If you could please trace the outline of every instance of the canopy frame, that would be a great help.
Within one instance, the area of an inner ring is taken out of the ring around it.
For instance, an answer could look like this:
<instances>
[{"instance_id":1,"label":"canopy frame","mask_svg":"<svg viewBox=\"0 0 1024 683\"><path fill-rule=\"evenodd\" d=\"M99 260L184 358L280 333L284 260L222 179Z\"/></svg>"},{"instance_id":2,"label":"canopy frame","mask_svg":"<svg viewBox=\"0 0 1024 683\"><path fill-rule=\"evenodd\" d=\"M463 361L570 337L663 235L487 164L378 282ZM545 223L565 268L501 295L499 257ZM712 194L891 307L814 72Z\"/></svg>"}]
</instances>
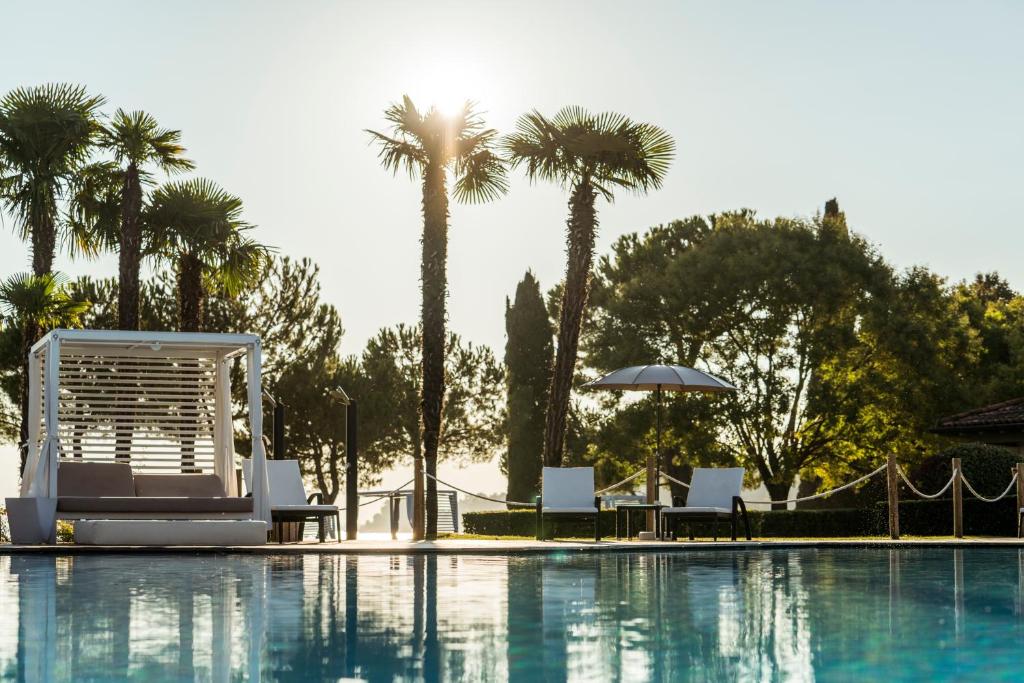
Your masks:
<instances>
[{"instance_id":1,"label":"canopy frame","mask_svg":"<svg viewBox=\"0 0 1024 683\"><path fill-rule=\"evenodd\" d=\"M220 477L228 496L239 496L231 403L231 368L233 360L245 355L248 412L253 464L253 519L261 519L270 527L270 501L262 427L261 345L257 335L235 334L53 329L36 342L29 353L29 429L26 464L22 477L21 496L57 497L57 464L63 459L130 462L134 468L191 471L211 470Z\"/></svg>"}]
</instances>

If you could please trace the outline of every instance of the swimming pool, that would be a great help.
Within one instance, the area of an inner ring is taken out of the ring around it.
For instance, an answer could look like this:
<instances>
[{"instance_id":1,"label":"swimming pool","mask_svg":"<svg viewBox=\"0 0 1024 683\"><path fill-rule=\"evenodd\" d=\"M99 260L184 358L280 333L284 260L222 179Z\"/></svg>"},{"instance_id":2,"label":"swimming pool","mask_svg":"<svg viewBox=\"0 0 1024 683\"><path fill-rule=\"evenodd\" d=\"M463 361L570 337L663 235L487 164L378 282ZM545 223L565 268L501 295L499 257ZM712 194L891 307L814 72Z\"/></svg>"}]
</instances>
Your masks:
<instances>
[{"instance_id":1,"label":"swimming pool","mask_svg":"<svg viewBox=\"0 0 1024 683\"><path fill-rule=\"evenodd\" d=\"M316 681L607 680L863 680L1020 679L1024 674L1024 551L1008 548L858 548L841 548L501 556L465 555L154 555L0 556L0 680L213 680Z\"/></svg>"}]
</instances>

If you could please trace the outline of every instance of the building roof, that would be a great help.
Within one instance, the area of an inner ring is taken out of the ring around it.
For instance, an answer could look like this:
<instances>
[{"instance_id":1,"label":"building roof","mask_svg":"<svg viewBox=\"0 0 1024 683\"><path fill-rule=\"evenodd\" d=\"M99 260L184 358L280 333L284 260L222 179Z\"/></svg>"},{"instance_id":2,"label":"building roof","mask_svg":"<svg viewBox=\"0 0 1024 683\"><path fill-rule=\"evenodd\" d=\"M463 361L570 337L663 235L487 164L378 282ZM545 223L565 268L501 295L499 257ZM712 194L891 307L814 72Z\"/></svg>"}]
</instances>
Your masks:
<instances>
[{"instance_id":1,"label":"building roof","mask_svg":"<svg viewBox=\"0 0 1024 683\"><path fill-rule=\"evenodd\" d=\"M1022 397L947 416L939 419L935 427L930 430L934 433L950 435L997 431L1017 431L1024 430L1024 397Z\"/></svg>"}]
</instances>

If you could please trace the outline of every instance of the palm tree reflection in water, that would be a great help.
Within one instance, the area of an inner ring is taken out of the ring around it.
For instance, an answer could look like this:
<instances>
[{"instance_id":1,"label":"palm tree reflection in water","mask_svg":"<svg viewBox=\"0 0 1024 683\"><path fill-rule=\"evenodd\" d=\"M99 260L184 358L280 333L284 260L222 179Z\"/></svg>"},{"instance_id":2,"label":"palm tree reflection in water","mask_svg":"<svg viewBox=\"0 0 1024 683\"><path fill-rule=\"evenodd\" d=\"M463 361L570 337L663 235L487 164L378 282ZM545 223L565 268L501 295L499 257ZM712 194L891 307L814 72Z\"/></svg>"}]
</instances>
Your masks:
<instances>
[{"instance_id":1,"label":"palm tree reflection in water","mask_svg":"<svg viewBox=\"0 0 1024 683\"><path fill-rule=\"evenodd\" d=\"M974 660L998 668L1000 658L970 649L998 635L1009 645L1023 643L1024 555L1015 549L936 549L872 549L535 556L369 556L301 555L269 557L218 555L0 556L0 612L11 617L0 622L0 680L36 681L89 679L240 680L295 681L357 679L372 681L541 680L757 680L802 679L886 670L932 676L953 671L970 675Z\"/></svg>"}]
</instances>

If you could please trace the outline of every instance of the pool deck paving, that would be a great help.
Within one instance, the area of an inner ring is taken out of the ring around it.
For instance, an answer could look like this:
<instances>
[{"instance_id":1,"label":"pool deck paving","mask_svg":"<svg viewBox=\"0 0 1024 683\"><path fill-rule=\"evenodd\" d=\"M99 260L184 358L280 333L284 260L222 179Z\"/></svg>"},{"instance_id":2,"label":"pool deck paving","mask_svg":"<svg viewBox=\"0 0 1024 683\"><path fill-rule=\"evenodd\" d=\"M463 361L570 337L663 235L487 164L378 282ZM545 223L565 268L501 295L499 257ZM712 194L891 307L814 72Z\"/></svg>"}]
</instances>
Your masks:
<instances>
[{"instance_id":1,"label":"pool deck paving","mask_svg":"<svg viewBox=\"0 0 1024 683\"><path fill-rule=\"evenodd\" d=\"M946 538L872 539L768 539L748 541L714 541L708 540L686 541L539 541L527 539L510 539L494 540L447 538L435 541L385 540L361 540L319 543L314 541L280 544L271 542L260 546L130 546L84 545L62 543L54 545L22 545L0 544L0 555L25 554L144 553L229 553L271 555L312 554L368 555L439 554L550 554L588 552L677 552L806 548L874 547L885 548L926 547L1024 547L1024 539L983 537L959 539Z\"/></svg>"}]
</instances>

